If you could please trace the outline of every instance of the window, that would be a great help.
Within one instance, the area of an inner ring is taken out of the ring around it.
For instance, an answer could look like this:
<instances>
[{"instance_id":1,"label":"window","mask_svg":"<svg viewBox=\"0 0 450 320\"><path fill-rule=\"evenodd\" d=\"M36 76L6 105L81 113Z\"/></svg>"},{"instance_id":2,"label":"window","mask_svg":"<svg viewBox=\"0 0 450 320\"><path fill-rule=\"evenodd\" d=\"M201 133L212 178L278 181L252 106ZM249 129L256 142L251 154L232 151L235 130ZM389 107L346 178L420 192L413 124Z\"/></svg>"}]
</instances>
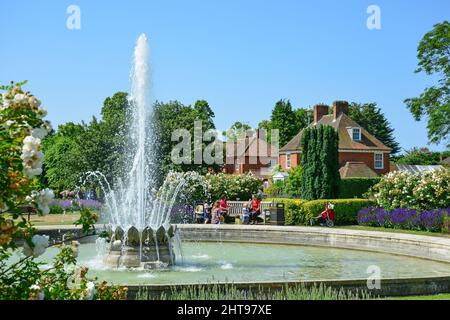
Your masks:
<instances>
[{"instance_id":1,"label":"window","mask_svg":"<svg viewBox=\"0 0 450 320\"><path fill-rule=\"evenodd\" d=\"M286 169L290 169L291 167L291 155L292 154L288 153L286 155Z\"/></svg>"},{"instance_id":2,"label":"window","mask_svg":"<svg viewBox=\"0 0 450 320\"><path fill-rule=\"evenodd\" d=\"M359 128L352 128L352 139L355 141L360 141L361 139L361 129Z\"/></svg>"},{"instance_id":3,"label":"window","mask_svg":"<svg viewBox=\"0 0 450 320\"><path fill-rule=\"evenodd\" d=\"M375 153L375 169L382 169L384 168L384 164L383 153Z\"/></svg>"}]
</instances>

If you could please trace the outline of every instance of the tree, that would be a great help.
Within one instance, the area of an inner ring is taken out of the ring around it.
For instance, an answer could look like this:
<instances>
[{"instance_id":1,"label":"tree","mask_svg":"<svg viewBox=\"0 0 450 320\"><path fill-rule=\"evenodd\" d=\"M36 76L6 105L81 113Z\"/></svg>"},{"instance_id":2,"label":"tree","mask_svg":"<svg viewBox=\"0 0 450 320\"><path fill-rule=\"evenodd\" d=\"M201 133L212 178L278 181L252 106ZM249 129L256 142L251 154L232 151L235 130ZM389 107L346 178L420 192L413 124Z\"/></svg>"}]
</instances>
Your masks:
<instances>
[{"instance_id":1,"label":"tree","mask_svg":"<svg viewBox=\"0 0 450 320\"><path fill-rule=\"evenodd\" d=\"M420 121L425 115L428 119L427 127L428 131L428 138L431 143L437 144L444 140L449 147L450 121L450 24L447 20L439 24L436 24L432 30L424 35L417 48L418 68L414 71L417 73L424 72L428 75L436 75L439 79L436 85L426 88L419 97L409 98L404 101L410 111L413 115L416 121Z\"/></svg>"},{"instance_id":2,"label":"tree","mask_svg":"<svg viewBox=\"0 0 450 320\"><path fill-rule=\"evenodd\" d=\"M247 124L246 123L242 123L238 121L233 124L228 130L223 132L223 135L226 136L229 141L233 141L235 142L239 139L245 137L246 133L253 128Z\"/></svg>"},{"instance_id":3,"label":"tree","mask_svg":"<svg viewBox=\"0 0 450 320\"><path fill-rule=\"evenodd\" d=\"M392 149L391 154L394 155L400 151L400 147L399 143L395 140L394 131L390 124L385 117L380 108L378 108L376 103L366 103L362 104L354 102L352 102L349 107L349 114L350 118L356 122L364 128L382 142L383 144Z\"/></svg>"},{"instance_id":4,"label":"tree","mask_svg":"<svg viewBox=\"0 0 450 320\"><path fill-rule=\"evenodd\" d=\"M279 100L276 104L272 112L271 118L270 129L279 129L279 141L280 147L284 146L288 142L298 133L298 127L299 127L296 123L296 117L289 100Z\"/></svg>"},{"instance_id":5,"label":"tree","mask_svg":"<svg viewBox=\"0 0 450 320\"><path fill-rule=\"evenodd\" d=\"M292 196L297 197L301 196L301 188L302 170L301 166L297 166L289 170L288 174L289 174L287 179L286 182L286 191Z\"/></svg>"},{"instance_id":6,"label":"tree","mask_svg":"<svg viewBox=\"0 0 450 320\"><path fill-rule=\"evenodd\" d=\"M220 165L208 165L204 163L200 164L194 164L194 138L194 120L202 120L202 127L203 133L210 129L215 129L213 119L214 115L206 101L202 100L196 102L194 106L184 105L177 101L170 101L166 103L156 101L154 108L155 129L157 140L155 153L158 160L156 164L159 178L163 179L170 170L179 171L195 171L203 174L207 173L209 169L218 170ZM191 157L192 163L188 164L176 164L172 162L171 153L174 146L178 144L178 141L171 142L172 132L178 129L186 129L191 133L192 153ZM202 149L206 144L202 142Z\"/></svg>"},{"instance_id":7,"label":"tree","mask_svg":"<svg viewBox=\"0 0 450 320\"><path fill-rule=\"evenodd\" d=\"M124 174L127 153L125 148L127 143L126 138L126 116L129 111L127 93L119 92L110 97L106 98L101 111L102 118L99 122L94 116L89 124L75 124L70 122L58 127L58 131L44 140L43 146L46 157L44 163L44 171L45 177L50 187L58 191L71 190L77 185L81 176L88 171L99 171L104 174L111 186L115 183L114 179L120 177Z\"/></svg>"},{"instance_id":8,"label":"tree","mask_svg":"<svg viewBox=\"0 0 450 320\"><path fill-rule=\"evenodd\" d=\"M318 199L329 199L338 197L340 179L339 171L338 152L338 133L330 126L319 125L318 127L312 127L305 129L301 140L302 154L301 164L302 170L300 187L302 198L307 200Z\"/></svg>"},{"instance_id":9,"label":"tree","mask_svg":"<svg viewBox=\"0 0 450 320\"><path fill-rule=\"evenodd\" d=\"M271 120L263 120L258 124L258 128L266 130L268 143L271 141L271 129L279 129L279 145L282 147L304 128L309 124L307 109L300 108L293 110L290 101L279 100L272 111Z\"/></svg>"},{"instance_id":10,"label":"tree","mask_svg":"<svg viewBox=\"0 0 450 320\"><path fill-rule=\"evenodd\" d=\"M413 149L406 151L406 153L398 158L395 162L398 164L419 165L438 165L442 159L446 158L446 157L450 156L450 151L440 152L432 152L427 148L413 148Z\"/></svg>"},{"instance_id":11,"label":"tree","mask_svg":"<svg viewBox=\"0 0 450 320\"><path fill-rule=\"evenodd\" d=\"M294 110L295 115L295 119L296 129L297 133L302 129L308 126L309 124L309 118L307 109L301 108L299 108Z\"/></svg>"}]
</instances>

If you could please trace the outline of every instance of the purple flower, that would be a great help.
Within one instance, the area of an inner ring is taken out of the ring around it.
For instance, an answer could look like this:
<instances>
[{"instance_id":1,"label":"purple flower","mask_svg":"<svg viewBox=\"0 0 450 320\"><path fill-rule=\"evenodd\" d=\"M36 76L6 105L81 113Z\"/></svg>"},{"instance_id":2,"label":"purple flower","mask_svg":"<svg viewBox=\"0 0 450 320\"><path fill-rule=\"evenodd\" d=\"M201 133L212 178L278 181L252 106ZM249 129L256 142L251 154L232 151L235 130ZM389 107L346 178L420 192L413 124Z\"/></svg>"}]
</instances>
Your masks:
<instances>
[{"instance_id":1,"label":"purple flower","mask_svg":"<svg viewBox=\"0 0 450 320\"><path fill-rule=\"evenodd\" d=\"M443 226L445 218L450 216L450 208L430 210L419 212L417 210L409 208L399 208L392 211L386 211L382 208L375 208L372 207L368 208L364 208L359 211L357 219L359 224L365 225L390 227L406 229L423 230L437 232L441 230Z\"/></svg>"},{"instance_id":2,"label":"purple flower","mask_svg":"<svg viewBox=\"0 0 450 320\"><path fill-rule=\"evenodd\" d=\"M49 205L53 205L58 206L65 210L70 210L72 208L72 204L71 200L61 200L59 201L55 201L49 202Z\"/></svg>"},{"instance_id":3,"label":"purple flower","mask_svg":"<svg viewBox=\"0 0 450 320\"><path fill-rule=\"evenodd\" d=\"M394 210L389 213L390 219L393 225L395 226L399 226L411 224L414 218L417 214L417 211L414 209L399 208Z\"/></svg>"},{"instance_id":4,"label":"purple flower","mask_svg":"<svg viewBox=\"0 0 450 320\"><path fill-rule=\"evenodd\" d=\"M100 209L102 205L102 203L96 200L92 199L81 199L77 201L79 206L85 207L93 209Z\"/></svg>"}]
</instances>

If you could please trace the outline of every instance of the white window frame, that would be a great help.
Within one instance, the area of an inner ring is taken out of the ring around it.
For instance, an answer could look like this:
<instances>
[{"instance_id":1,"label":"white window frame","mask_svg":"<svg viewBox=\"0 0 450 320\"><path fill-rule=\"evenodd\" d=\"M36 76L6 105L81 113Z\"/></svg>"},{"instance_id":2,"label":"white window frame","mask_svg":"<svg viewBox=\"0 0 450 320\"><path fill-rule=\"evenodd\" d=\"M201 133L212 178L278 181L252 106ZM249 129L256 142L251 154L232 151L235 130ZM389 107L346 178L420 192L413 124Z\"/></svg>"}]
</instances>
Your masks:
<instances>
[{"instance_id":1,"label":"white window frame","mask_svg":"<svg viewBox=\"0 0 450 320\"><path fill-rule=\"evenodd\" d=\"M374 168L377 169L384 169L384 153L380 152L376 152L378 153L374 153ZM377 166L377 162L381 161L381 166ZM380 155L381 155L381 159L377 160L377 156Z\"/></svg>"},{"instance_id":2,"label":"white window frame","mask_svg":"<svg viewBox=\"0 0 450 320\"><path fill-rule=\"evenodd\" d=\"M291 153L286 153L286 169L290 169L291 167Z\"/></svg>"},{"instance_id":3,"label":"white window frame","mask_svg":"<svg viewBox=\"0 0 450 320\"><path fill-rule=\"evenodd\" d=\"M353 127L355 128L352 128L351 132L352 138L352 140L357 141L361 141L361 128L357 127ZM358 131L358 139L356 139L354 138L354 134L357 129Z\"/></svg>"}]
</instances>

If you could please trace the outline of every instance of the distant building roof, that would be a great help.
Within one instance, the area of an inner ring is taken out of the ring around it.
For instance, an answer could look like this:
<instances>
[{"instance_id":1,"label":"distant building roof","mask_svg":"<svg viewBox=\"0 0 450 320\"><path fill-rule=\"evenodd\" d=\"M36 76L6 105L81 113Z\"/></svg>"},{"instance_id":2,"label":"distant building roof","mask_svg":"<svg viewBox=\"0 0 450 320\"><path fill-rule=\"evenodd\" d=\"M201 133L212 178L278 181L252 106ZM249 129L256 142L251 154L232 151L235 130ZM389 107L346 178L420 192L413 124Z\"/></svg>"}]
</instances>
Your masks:
<instances>
[{"instance_id":1,"label":"distant building roof","mask_svg":"<svg viewBox=\"0 0 450 320\"><path fill-rule=\"evenodd\" d=\"M344 166L339 169L340 174L341 178L359 178L364 177L369 178L374 177L378 177L378 174L369 167L368 167L366 163L362 162L347 162Z\"/></svg>"},{"instance_id":2,"label":"distant building roof","mask_svg":"<svg viewBox=\"0 0 450 320\"><path fill-rule=\"evenodd\" d=\"M430 171L434 171L442 169L444 167L441 165L413 165L395 164L391 164L390 169L391 167L391 171L399 171L412 173L416 173Z\"/></svg>"},{"instance_id":3,"label":"distant building roof","mask_svg":"<svg viewBox=\"0 0 450 320\"><path fill-rule=\"evenodd\" d=\"M446 165L450 165L450 156L446 158L441 161L440 163Z\"/></svg>"},{"instance_id":4,"label":"distant building roof","mask_svg":"<svg viewBox=\"0 0 450 320\"><path fill-rule=\"evenodd\" d=\"M284 172L278 172L274 174L273 177L272 177L274 181L280 180L284 180L283 181L288 177L288 173Z\"/></svg>"},{"instance_id":5,"label":"distant building roof","mask_svg":"<svg viewBox=\"0 0 450 320\"><path fill-rule=\"evenodd\" d=\"M368 132L344 113L341 113L335 120L333 114L325 115L316 123L310 124L309 127L320 125L330 125L338 131L339 137L339 149L369 150L390 152L392 150L383 144L383 143ZM303 129L290 141L280 149L280 152L295 151L301 151L301 140L304 130ZM357 127L361 128L361 140L357 141L353 140L347 129Z\"/></svg>"},{"instance_id":6,"label":"distant building roof","mask_svg":"<svg viewBox=\"0 0 450 320\"><path fill-rule=\"evenodd\" d=\"M226 158L242 158L247 157L270 158L274 158L276 161L278 158L278 154L276 148L268 142L265 136L261 134L258 128L253 136L247 136L244 138L239 138L237 142L227 141L226 150Z\"/></svg>"}]
</instances>

